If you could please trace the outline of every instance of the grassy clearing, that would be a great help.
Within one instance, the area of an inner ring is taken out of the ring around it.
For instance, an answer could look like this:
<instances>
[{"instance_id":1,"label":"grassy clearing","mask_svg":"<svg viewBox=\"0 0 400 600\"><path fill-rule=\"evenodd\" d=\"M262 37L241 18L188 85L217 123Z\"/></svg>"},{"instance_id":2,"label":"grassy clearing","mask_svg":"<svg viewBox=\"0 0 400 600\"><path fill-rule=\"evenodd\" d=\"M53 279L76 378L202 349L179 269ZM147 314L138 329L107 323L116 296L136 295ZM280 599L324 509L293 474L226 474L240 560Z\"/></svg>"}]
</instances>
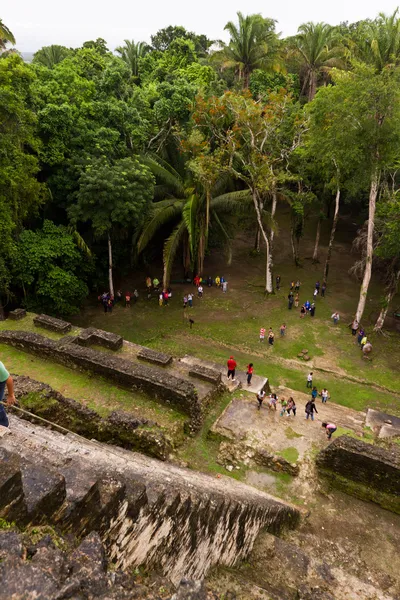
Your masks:
<instances>
[{"instance_id":1,"label":"grassy clearing","mask_svg":"<svg viewBox=\"0 0 400 600\"><path fill-rule=\"evenodd\" d=\"M173 409L161 405L142 394L136 391L130 391L122 389L110 383L105 379L90 373L85 373L50 362L5 345L0 345L0 358L7 366L8 370L14 374L25 375L42 382L46 383L64 395L75 399L95 410L102 416L106 416L114 410L121 410L139 415L167 427L171 427L188 420L185 416Z\"/></svg>"},{"instance_id":2,"label":"grassy clearing","mask_svg":"<svg viewBox=\"0 0 400 600\"><path fill-rule=\"evenodd\" d=\"M0 321L0 330L12 330L10 331L18 330L22 330L43 335L51 339L58 340L67 335L73 336L78 334L79 328L74 326L69 333L65 334L61 334L54 332L48 330L40 327L35 326L33 320L36 315L33 313L27 313L27 315L24 319L17 321L13 321L9 319L5 321Z\"/></svg>"}]
</instances>

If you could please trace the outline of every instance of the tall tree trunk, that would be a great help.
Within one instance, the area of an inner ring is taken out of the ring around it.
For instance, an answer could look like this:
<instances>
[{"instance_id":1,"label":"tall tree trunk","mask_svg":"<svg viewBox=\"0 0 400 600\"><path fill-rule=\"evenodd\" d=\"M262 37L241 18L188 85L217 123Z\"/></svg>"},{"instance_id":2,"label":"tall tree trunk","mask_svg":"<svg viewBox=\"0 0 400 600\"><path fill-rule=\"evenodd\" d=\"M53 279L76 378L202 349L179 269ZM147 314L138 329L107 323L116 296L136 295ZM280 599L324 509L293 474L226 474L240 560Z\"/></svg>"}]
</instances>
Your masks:
<instances>
[{"instance_id":1,"label":"tall tree trunk","mask_svg":"<svg viewBox=\"0 0 400 600\"><path fill-rule=\"evenodd\" d=\"M274 230L272 225L269 236L269 248L267 251L266 270L266 293L274 293L273 282L273 250L274 234ZM276 212L277 202L277 193L274 185L272 192L271 220L273 220ZM271 288L272 292L267 291Z\"/></svg>"},{"instance_id":2,"label":"tall tree trunk","mask_svg":"<svg viewBox=\"0 0 400 600\"><path fill-rule=\"evenodd\" d=\"M254 249L258 254L260 251L261 233L258 224L257 225L257 226L254 244Z\"/></svg>"},{"instance_id":3,"label":"tall tree trunk","mask_svg":"<svg viewBox=\"0 0 400 600\"><path fill-rule=\"evenodd\" d=\"M207 241L208 239L209 226L210 214L210 195L211 197L210 191L207 186L206 195L206 218L205 237Z\"/></svg>"},{"instance_id":4,"label":"tall tree trunk","mask_svg":"<svg viewBox=\"0 0 400 600\"><path fill-rule=\"evenodd\" d=\"M375 325L374 327L374 331L379 332L382 330L391 300L396 293L400 279L400 270L396 270L394 274L391 282L387 289L387 294L385 299L385 303L381 310Z\"/></svg>"},{"instance_id":5,"label":"tall tree trunk","mask_svg":"<svg viewBox=\"0 0 400 600\"><path fill-rule=\"evenodd\" d=\"M256 190L252 190L252 196L258 224L260 231L266 245L266 253L267 251L266 259L267 265L269 260L270 246L268 236L265 230L263 225L261 216L262 206L260 208L260 203L258 194ZM269 294L273 293L272 279L268 275L268 269L266 269L267 273L266 274L265 293Z\"/></svg>"},{"instance_id":6,"label":"tall tree trunk","mask_svg":"<svg viewBox=\"0 0 400 600\"><path fill-rule=\"evenodd\" d=\"M374 223L375 219L376 202L379 184L378 181L379 177L377 172L374 172L371 182L369 198L369 212L367 238L366 262L363 280L361 285L359 301L355 317L358 322L361 322L365 307L369 284L370 282L372 270L373 248Z\"/></svg>"},{"instance_id":7,"label":"tall tree trunk","mask_svg":"<svg viewBox=\"0 0 400 600\"><path fill-rule=\"evenodd\" d=\"M327 255L325 263L323 279L326 283L328 277L329 269L336 229L339 215L340 199L341 191L339 187L337 189L335 201L335 210L334 215L329 242Z\"/></svg>"},{"instance_id":8,"label":"tall tree trunk","mask_svg":"<svg viewBox=\"0 0 400 600\"><path fill-rule=\"evenodd\" d=\"M296 267L300 265L299 256L299 242L298 238L296 238L294 229L295 228L291 227L291 243L293 259Z\"/></svg>"},{"instance_id":9,"label":"tall tree trunk","mask_svg":"<svg viewBox=\"0 0 400 600\"><path fill-rule=\"evenodd\" d=\"M250 73L248 67L245 66L243 73L244 77L243 78L243 89L247 89L249 88L250 78Z\"/></svg>"},{"instance_id":10,"label":"tall tree trunk","mask_svg":"<svg viewBox=\"0 0 400 600\"><path fill-rule=\"evenodd\" d=\"M309 86L308 101L311 102L314 98L316 93L317 83L317 76L315 72L311 70L309 78Z\"/></svg>"},{"instance_id":11,"label":"tall tree trunk","mask_svg":"<svg viewBox=\"0 0 400 600\"><path fill-rule=\"evenodd\" d=\"M315 242L314 248L312 261L314 264L319 263L318 254L319 246L320 234L322 219L323 218L319 217L317 227Z\"/></svg>"},{"instance_id":12,"label":"tall tree trunk","mask_svg":"<svg viewBox=\"0 0 400 600\"><path fill-rule=\"evenodd\" d=\"M109 232L108 234L108 246L109 266L109 287L110 295L114 297L113 273L113 265L112 254L112 250L111 237Z\"/></svg>"}]
</instances>

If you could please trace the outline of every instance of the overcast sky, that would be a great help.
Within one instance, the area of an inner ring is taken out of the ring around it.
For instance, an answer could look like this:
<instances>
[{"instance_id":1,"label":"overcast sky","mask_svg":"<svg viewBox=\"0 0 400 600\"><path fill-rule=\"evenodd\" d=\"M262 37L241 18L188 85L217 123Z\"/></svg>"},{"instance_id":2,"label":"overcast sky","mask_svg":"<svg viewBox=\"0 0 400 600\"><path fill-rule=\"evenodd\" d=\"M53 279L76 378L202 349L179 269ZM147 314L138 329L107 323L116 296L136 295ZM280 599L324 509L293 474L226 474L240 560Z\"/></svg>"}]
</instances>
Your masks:
<instances>
[{"instance_id":1,"label":"overcast sky","mask_svg":"<svg viewBox=\"0 0 400 600\"><path fill-rule=\"evenodd\" d=\"M59 44L71 47L77 47L87 40L103 37L108 43L108 47L112 50L126 39L150 41L150 35L159 29L169 25L182 25L189 30L205 34L212 39L225 39L223 28L228 20L234 20L237 10L247 14L259 12L278 21L277 29L285 36L294 34L301 23L309 21L323 21L334 25L344 21L354 22L366 18L374 18L380 10L389 14L395 9L400 1L377 0L277 0L270 2L263 0L143 0L118 0L114 2L107 0L12 0L2 4L0 17L13 33L20 51L34 51L44 45Z\"/></svg>"}]
</instances>

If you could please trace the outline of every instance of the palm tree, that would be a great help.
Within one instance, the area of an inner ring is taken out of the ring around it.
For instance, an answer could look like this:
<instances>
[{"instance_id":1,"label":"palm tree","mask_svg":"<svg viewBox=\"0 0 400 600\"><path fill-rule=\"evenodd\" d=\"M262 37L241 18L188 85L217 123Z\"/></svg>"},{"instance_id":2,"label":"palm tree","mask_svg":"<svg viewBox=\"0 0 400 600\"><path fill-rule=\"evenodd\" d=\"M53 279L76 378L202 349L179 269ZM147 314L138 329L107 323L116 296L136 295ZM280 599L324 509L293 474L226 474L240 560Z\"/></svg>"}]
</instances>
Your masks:
<instances>
[{"instance_id":1,"label":"palm tree","mask_svg":"<svg viewBox=\"0 0 400 600\"><path fill-rule=\"evenodd\" d=\"M222 55L224 60L223 65L226 67L234 67L238 69L239 79L243 79L243 87L248 88L251 74L254 69L270 69L274 70L278 69L277 52L276 54L278 37L275 32L275 21L271 19L265 19L260 14L256 14L244 16L241 12L237 12L238 24L236 24L231 21L227 23L224 29L230 33L230 40L229 44L219 43L223 46Z\"/></svg>"},{"instance_id":2,"label":"palm tree","mask_svg":"<svg viewBox=\"0 0 400 600\"><path fill-rule=\"evenodd\" d=\"M330 25L323 23L316 23L308 22L299 27L297 36L294 39L295 51L300 61L303 74L303 81L302 94L306 94L310 102L314 97L316 92L318 79L322 72L326 72L332 67L338 65L340 55L344 51L335 45L335 30Z\"/></svg>"},{"instance_id":3,"label":"palm tree","mask_svg":"<svg viewBox=\"0 0 400 600\"><path fill-rule=\"evenodd\" d=\"M64 46L58 45L52 45L50 46L44 46L34 54L32 62L36 64L40 64L47 67L51 69L57 64L63 61L72 51Z\"/></svg>"},{"instance_id":4,"label":"palm tree","mask_svg":"<svg viewBox=\"0 0 400 600\"><path fill-rule=\"evenodd\" d=\"M160 230L164 226L173 224L173 230L164 243L163 257L164 267L163 283L164 287L168 287L172 267L179 247L183 245L183 258L185 274L191 269L195 269L201 275L203 271L207 240L206 221L207 197L206 191L194 183L187 168L185 178L170 163L154 155L144 160L161 183L155 187L155 197L164 196L164 199L154 202L150 215L141 232L137 245L137 252L141 253ZM218 229L220 236L230 248L230 236L220 218L221 214L237 213L246 206L245 202L251 200L248 190L225 193L219 193L224 186L225 180L223 175L220 181L216 182L211 191L211 199L209 203L210 219L210 224Z\"/></svg>"},{"instance_id":5,"label":"palm tree","mask_svg":"<svg viewBox=\"0 0 400 600\"><path fill-rule=\"evenodd\" d=\"M374 66L377 73L381 72L386 68L396 66L400 63L400 20L398 16L399 10L398 7L390 17L381 12L377 19L367 25L365 41L362 46L358 49L358 53L364 61Z\"/></svg>"},{"instance_id":6,"label":"palm tree","mask_svg":"<svg viewBox=\"0 0 400 600\"><path fill-rule=\"evenodd\" d=\"M16 41L12 33L8 27L3 23L1 19L0 20L0 49L3 50L5 49L7 42L9 42L15 45Z\"/></svg>"},{"instance_id":7,"label":"palm tree","mask_svg":"<svg viewBox=\"0 0 400 600\"><path fill-rule=\"evenodd\" d=\"M138 71L139 59L146 55L151 49L149 45L144 42L140 42L136 43L132 40L124 40L124 46L117 47L115 51L118 53L131 70L133 76L138 77Z\"/></svg>"}]
</instances>

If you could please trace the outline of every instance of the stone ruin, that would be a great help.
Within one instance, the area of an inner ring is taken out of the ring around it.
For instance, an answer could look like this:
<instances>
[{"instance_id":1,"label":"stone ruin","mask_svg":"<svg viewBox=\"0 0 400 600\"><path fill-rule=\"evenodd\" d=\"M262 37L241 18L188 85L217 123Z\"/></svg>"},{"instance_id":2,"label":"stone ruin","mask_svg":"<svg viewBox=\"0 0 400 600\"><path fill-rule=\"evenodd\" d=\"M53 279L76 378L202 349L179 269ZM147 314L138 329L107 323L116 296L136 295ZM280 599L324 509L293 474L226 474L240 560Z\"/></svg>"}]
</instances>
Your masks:
<instances>
[{"instance_id":1,"label":"stone ruin","mask_svg":"<svg viewBox=\"0 0 400 600\"><path fill-rule=\"evenodd\" d=\"M82 539L94 531L98 532L109 560L122 569L142 565L163 573L176 585L184 577L200 579L216 564L231 566L247 557L261 528L277 534L284 527L295 527L301 515L297 509L264 493L228 478L218 479L119 448L56 432L21 420L11 414L12 435L4 435L0 440L0 517L22 525L46 523Z\"/></svg>"}]
</instances>

